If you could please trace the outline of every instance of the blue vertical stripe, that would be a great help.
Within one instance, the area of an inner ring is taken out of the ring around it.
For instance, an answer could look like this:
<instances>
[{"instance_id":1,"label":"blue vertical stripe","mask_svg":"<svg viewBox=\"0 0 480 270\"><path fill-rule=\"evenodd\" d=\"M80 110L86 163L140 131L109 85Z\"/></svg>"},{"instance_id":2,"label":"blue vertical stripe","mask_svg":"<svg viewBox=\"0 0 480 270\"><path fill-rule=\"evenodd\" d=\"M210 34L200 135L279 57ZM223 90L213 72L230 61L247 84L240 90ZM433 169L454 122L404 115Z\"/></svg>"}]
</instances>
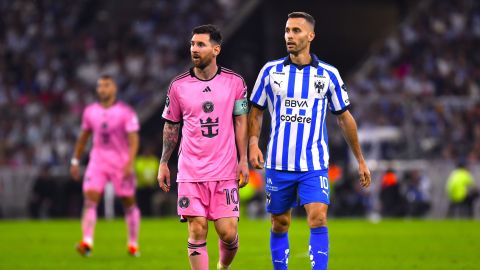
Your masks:
<instances>
[{"instance_id":1,"label":"blue vertical stripe","mask_svg":"<svg viewBox=\"0 0 480 270\"><path fill-rule=\"evenodd\" d=\"M314 169L313 160L312 155L313 157L312 149L313 139L317 121L318 103L319 99L314 99L314 104L312 110L312 118L310 130L306 148L306 155L307 165L309 170L313 170ZM323 104L322 102L322 106L321 110L323 110Z\"/></svg>"},{"instance_id":2,"label":"blue vertical stripe","mask_svg":"<svg viewBox=\"0 0 480 270\"><path fill-rule=\"evenodd\" d=\"M294 96L295 83L296 73L296 68L294 65L290 65L289 77L288 82L287 97L289 98L293 98Z\"/></svg>"},{"instance_id":3,"label":"blue vertical stripe","mask_svg":"<svg viewBox=\"0 0 480 270\"><path fill-rule=\"evenodd\" d=\"M295 169L296 171L300 171L301 169L301 163L300 165L302 151L303 147L303 139L304 129L304 125L303 123L299 123L298 126L296 143L295 158Z\"/></svg>"},{"instance_id":4,"label":"blue vertical stripe","mask_svg":"<svg viewBox=\"0 0 480 270\"><path fill-rule=\"evenodd\" d=\"M346 107L346 106L343 100L341 90L341 86L340 86L338 81L337 78L333 72L327 70L328 73L330 77L330 80L334 83L336 96L337 96L337 100L338 100L341 107L342 108L335 108L335 110L340 110Z\"/></svg>"},{"instance_id":5,"label":"blue vertical stripe","mask_svg":"<svg viewBox=\"0 0 480 270\"><path fill-rule=\"evenodd\" d=\"M290 135L291 123L290 122L286 122L285 124L284 133L283 145L282 154L282 170L288 170L288 166L289 150L289 141Z\"/></svg>"},{"instance_id":6,"label":"blue vertical stripe","mask_svg":"<svg viewBox=\"0 0 480 270\"><path fill-rule=\"evenodd\" d=\"M267 84L269 85L265 85L267 86L265 87L267 95L270 100L272 105L274 104L274 96L272 88L270 84Z\"/></svg>"},{"instance_id":7,"label":"blue vertical stripe","mask_svg":"<svg viewBox=\"0 0 480 270\"><path fill-rule=\"evenodd\" d=\"M254 93L255 93L254 97L251 99L253 103L254 103L261 106L265 106L265 104L258 104L259 100L261 97L263 93L265 86L265 79L268 75L270 70L273 66L269 66L271 67L266 68L262 76L260 84L257 89L254 89Z\"/></svg>"},{"instance_id":8,"label":"blue vertical stripe","mask_svg":"<svg viewBox=\"0 0 480 270\"><path fill-rule=\"evenodd\" d=\"M280 95L276 95L276 100L277 98L274 108L276 115L275 127L274 131L272 149L271 167L272 169L276 169L276 157L278 140L278 136L280 125L280 119L281 103L281 99Z\"/></svg>"},{"instance_id":9,"label":"blue vertical stripe","mask_svg":"<svg viewBox=\"0 0 480 270\"><path fill-rule=\"evenodd\" d=\"M281 64L276 65L276 72L282 72L284 64L283 66L283 63L279 63Z\"/></svg>"}]
</instances>

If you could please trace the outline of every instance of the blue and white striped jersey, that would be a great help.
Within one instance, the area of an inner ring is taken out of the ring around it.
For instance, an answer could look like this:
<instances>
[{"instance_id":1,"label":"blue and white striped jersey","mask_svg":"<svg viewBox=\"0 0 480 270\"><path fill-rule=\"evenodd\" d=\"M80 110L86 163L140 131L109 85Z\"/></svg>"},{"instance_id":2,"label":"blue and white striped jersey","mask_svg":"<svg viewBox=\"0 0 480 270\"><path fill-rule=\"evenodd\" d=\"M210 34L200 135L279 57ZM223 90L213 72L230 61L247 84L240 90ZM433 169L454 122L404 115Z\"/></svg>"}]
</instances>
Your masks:
<instances>
[{"instance_id":1,"label":"blue and white striped jersey","mask_svg":"<svg viewBox=\"0 0 480 270\"><path fill-rule=\"evenodd\" d=\"M270 137L266 154L265 167L271 169L293 171L319 170L328 168L329 157L328 140L325 117L328 105L330 111L335 114L340 114L349 108L349 101L345 86L336 68L319 60L316 56L312 54L312 61L309 65L299 66L293 64L288 56L281 59L269 62L263 67L258 76L250 98L252 105L264 109L268 107L271 119Z\"/></svg>"}]
</instances>

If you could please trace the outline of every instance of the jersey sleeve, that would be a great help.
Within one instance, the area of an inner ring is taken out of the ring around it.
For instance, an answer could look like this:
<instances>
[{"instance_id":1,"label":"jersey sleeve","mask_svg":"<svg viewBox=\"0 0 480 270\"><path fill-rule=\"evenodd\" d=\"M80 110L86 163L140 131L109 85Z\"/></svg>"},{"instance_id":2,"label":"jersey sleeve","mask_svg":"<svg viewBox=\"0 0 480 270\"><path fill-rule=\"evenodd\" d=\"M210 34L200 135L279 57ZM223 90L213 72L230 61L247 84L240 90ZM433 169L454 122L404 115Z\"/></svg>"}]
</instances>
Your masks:
<instances>
[{"instance_id":1,"label":"jersey sleeve","mask_svg":"<svg viewBox=\"0 0 480 270\"><path fill-rule=\"evenodd\" d=\"M267 65L265 65L260 71L254 86L252 90L252 93L250 99L251 104L261 109L265 109L267 105L267 98L266 87L268 86L269 82L269 70Z\"/></svg>"},{"instance_id":2,"label":"jersey sleeve","mask_svg":"<svg viewBox=\"0 0 480 270\"><path fill-rule=\"evenodd\" d=\"M181 120L181 109L177 96L178 95L176 86L172 83L169 88L166 99L165 103L165 107L162 116L165 120L176 123L179 123Z\"/></svg>"},{"instance_id":3,"label":"jersey sleeve","mask_svg":"<svg viewBox=\"0 0 480 270\"><path fill-rule=\"evenodd\" d=\"M328 71L330 77L330 81L329 86L327 92L327 99L328 97L330 111L334 114L340 114L346 111L350 107L350 103L348 95L346 86L343 81L337 69L332 70L334 71Z\"/></svg>"},{"instance_id":4,"label":"jersey sleeve","mask_svg":"<svg viewBox=\"0 0 480 270\"><path fill-rule=\"evenodd\" d=\"M243 78L238 78L237 86L235 90L236 90L236 95L235 100L241 100L247 98L247 87Z\"/></svg>"},{"instance_id":5,"label":"jersey sleeve","mask_svg":"<svg viewBox=\"0 0 480 270\"><path fill-rule=\"evenodd\" d=\"M82 130L89 131L93 130L92 129L92 124L89 118L89 108L91 107L86 107L83 112L82 118L82 122L81 126Z\"/></svg>"},{"instance_id":6,"label":"jersey sleeve","mask_svg":"<svg viewBox=\"0 0 480 270\"><path fill-rule=\"evenodd\" d=\"M132 132L137 132L140 128L140 126L137 114L136 113L133 109L129 108L127 111L126 116L125 127L125 131L129 133Z\"/></svg>"}]
</instances>

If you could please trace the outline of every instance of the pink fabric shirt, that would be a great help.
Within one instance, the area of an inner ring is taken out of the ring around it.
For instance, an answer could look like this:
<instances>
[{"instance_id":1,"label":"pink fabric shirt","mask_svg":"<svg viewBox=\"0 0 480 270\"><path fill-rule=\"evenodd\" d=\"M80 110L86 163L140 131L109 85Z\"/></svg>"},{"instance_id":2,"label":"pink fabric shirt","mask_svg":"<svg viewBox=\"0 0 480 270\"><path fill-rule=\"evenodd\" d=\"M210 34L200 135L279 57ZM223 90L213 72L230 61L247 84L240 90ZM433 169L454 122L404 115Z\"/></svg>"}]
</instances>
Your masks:
<instances>
[{"instance_id":1,"label":"pink fabric shirt","mask_svg":"<svg viewBox=\"0 0 480 270\"><path fill-rule=\"evenodd\" d=\"M138 118L135 112L131 107L124 103L118 101L109 108L105 108L99 103L94 103L86 107L83 114L82 123L82 130L91 131L93 136L93 145L90 154L89 167L92 166L104 170L122 170L129 160L129 154L128 133L139 131L139 123Z\"/></svg>"},{"instance_id":2,"label":"pink fabric shirt","mask_svg":"<svg viewBox=\"0 0 480 270\"><path fill-rule=\"evenodd\" d=\"M165 107L162 116L166 120L177 123L183 121L182 136L180 145L177 182L196 182L226 180L236 180L237 162L237 154L234 127L234 120L233 111L235 101L246 98L246 86L242 77L230 70L220 67L217 73L212 79L204 81L195 77L193 69L176 77L171 83L168 93Z\"/></svg>"}]
</instances>

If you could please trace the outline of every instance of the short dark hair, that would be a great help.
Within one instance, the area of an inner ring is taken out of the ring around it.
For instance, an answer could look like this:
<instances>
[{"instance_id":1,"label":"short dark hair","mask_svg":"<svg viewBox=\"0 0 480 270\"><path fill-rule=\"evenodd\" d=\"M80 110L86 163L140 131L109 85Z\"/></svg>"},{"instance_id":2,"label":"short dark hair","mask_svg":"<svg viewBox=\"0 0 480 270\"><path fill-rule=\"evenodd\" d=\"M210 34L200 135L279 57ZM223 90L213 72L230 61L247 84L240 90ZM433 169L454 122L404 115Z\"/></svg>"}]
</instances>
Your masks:
<instances>
[{"instance_id":1,"label":"short dark hair","mask_svg":"<svg viewBox=\"0 0 480 270\"><path fill-rule=\"evenodd\" d=\"M210 24L206 25L203 25L195 27L192 31L192 36L196 34L209 34L210 38L210 40L220 45L221 45L222 41L222 36L220 31L218 27L214 25Z\"/></svg>"},{"instance_id":2,"label":"short dark hair","mask_svg":"<svg viewBox=\"0 0 480 270\"><path fill-rule=\"evenodd\" d=\"M315 20L313 16L305 12L293 12L289 14L288 13L288 18L302 18L306 20L309 23L315 28Z\"/></svg>"},{"instance_id":3,"label":"short dark hair","mask_svg":"<svg viewBox=\"0 0 480 270\"><path fill-rule=\"evenodd\" d=\"M112 75L108 74L102 74L99 78L99 79L106 80L110 80L115 81Z\"/></svg>"}]
</instances>

